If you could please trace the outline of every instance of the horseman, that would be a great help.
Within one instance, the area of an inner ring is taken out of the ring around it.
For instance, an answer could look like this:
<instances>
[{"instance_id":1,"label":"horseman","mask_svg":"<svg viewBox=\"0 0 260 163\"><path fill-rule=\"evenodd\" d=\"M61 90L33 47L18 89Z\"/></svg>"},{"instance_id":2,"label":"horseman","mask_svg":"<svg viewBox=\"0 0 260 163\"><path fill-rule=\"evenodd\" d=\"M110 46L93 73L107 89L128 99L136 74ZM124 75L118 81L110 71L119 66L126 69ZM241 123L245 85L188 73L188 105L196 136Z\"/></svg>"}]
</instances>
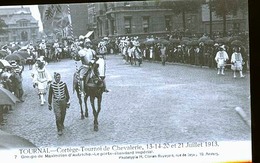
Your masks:
<instances>
[{"instance_id":1,"label":"horseman","mask_svg":"<svg viewBox=\"0 0 260 163\"><path fill-rule=\"evenodd\" d=\"M45 56L45 51L47 47L46 46L45 40L41 40L43 41L39 44L39 55L41 56Z\"/></svg>"},{"instance_id":2,"label":"horseman","mask_svg":"<svg viewBox=\"0 0 260 163\"><path fill-rule=\"evenodd\" d=\"M107 50L107 46L106 48L107 44L107 43L104 38L99 42L98 46L99 54L104 55L106 55L108 51Z\"/></svg>"},{"instance_id":3,"label":"horseman","mask_svg":"<svg viewBox=\"0 0 260 163\"><path fill-rule=\"evenodd\" d=\"M91 69L91 64L97 61L96 52L91 48L92 44L91 40L87 38L86 40L85 38L84 48L79 51L78 54L82 63L81 67L79 69L80 87L80 89L83 96L84 88L84 79L89 79L89 73ZM106 90L106 89L107 88L103 89ZM105 87L105 82L104 85Z\"/></svg>"},{"instance_id":4,"label":"horseman","mask_svg":"<svg viewBox=\"0 0 260 163\"><path fill-rule=\"evenodd\" d=\"M34 88L37 87L39 92L38 93L39 96L41 100L41 104L42 106L45 102L44 96L45 96L47 91L48 85L52 82L52 78L48 71L46 70L45 65L46 65L42 58L38 59L36 64L35 67L35 71L32 75L33 79L33 86Z\"/></svg>"},{"instance_id":5,"label":"horseman","mask_svg":"<svg viewBox=\"0 0 260 163\"><path fill-rule=\"evenodd\" d=\"M56 60L58 61L60 57L61 51L62 53L62 50L59 44L58 39L56 39L53 45L54 51L54 55Z\"/></svg>"}]
</instances>

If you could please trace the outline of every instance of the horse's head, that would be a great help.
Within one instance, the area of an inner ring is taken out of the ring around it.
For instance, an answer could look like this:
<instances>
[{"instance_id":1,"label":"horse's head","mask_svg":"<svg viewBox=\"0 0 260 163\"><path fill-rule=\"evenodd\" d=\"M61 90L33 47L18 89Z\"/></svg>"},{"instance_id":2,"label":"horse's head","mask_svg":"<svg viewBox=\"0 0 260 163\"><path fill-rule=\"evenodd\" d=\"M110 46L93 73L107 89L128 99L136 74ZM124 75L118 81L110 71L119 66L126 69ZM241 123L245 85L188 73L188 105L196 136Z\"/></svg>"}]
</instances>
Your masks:
<instances>
[{"instance_id":1,"label":"horse's head","mask_svg":"<svg viewBox=\"0 0 260 163\"><path fill-rule=\"evenodd\" d=\"M96 61L93 62L91 62L90 65L90 78L89 82L91 82L96 85L100 85L102 82L101 78L99 76L99 68L98 70L99 64L96 63Z\"/></svg>"}]
</instances>

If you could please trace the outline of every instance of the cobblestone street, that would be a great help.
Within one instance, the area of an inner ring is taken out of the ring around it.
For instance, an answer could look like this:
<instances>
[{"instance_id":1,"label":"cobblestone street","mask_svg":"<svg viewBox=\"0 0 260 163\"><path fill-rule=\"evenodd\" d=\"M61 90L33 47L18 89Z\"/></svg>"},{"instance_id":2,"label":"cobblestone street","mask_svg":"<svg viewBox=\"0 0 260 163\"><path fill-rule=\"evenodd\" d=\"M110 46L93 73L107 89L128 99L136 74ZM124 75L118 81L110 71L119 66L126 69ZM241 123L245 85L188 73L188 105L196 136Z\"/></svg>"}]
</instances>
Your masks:
<instances>
[{"instance_id":1,"label":"cobblestone street","mask_svg":"<svg viewBox=\"0 0 260 163\"><path fill-rule=\"evenodd\" d=\"M163 66L159 63L145 62L139 67L126 64L122 61L122 57L118 55L109 55L107 58L107 66L106 77L107 87L112 91L103 94L102 109L99 115L99 132L93 131L93 119L91 107L89 103L89 119L80 120L80 110L78 100L72 89L73 72L75 71L76 61L67 59L56 63L49 63L46 68L52 73L57 72L61 73L61 80L65 81L68 85L71 98L71 105L67 112L65 123L65 133L61 136L57 136L54 113L48 110L47 104L40 106L40 102L37 95L36 89L33 88L30 76L31 70L26 66L23 75L23 80L25 95L25 102L17 104L12 111L5 115L6 122L1 128L2 130L28 139L39 147L92 145L117 144L131 144L167 142L207 141L216 140L220 141L224 140L251 140L251 134L250 128L240 117L235 110L236 106L242 107L250 119L250 74L246 72L246 78L240 79L233 79L231 70L227 71L225 76L218 76L215 69L204 68L185 65L167 64ZM81 65L77 62L77 66Z\"/></svg>"}]
</instances>

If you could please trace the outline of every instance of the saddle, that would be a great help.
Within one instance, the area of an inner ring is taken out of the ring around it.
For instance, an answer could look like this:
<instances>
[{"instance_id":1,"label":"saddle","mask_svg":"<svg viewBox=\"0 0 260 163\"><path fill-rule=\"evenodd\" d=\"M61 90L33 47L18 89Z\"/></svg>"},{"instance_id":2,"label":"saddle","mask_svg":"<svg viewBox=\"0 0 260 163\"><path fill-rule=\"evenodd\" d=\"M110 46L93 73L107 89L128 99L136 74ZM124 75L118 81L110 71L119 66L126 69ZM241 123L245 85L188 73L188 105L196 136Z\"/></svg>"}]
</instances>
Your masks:
<instances>
[{"instance_id":1,"label":"saddle","mask_svg":"<svg viewBox=\"0 0 260 163\"><path fill-rule=\"evenodd\" d=\"M97 75L99 74L96 74L92 68L87 72L85 79L85 85L88 87L103 87L103 80Z\"/></svg>"}]
</instances>

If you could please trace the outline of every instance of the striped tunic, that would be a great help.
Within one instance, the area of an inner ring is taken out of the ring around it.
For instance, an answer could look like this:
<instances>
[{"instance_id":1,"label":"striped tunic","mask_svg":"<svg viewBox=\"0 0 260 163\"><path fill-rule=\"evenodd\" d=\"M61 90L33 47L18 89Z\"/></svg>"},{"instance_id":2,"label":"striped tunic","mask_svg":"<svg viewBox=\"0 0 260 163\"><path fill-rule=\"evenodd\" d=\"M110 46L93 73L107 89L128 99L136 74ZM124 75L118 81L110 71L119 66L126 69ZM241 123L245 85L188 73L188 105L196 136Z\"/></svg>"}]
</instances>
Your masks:
<instances>
[{"instance_id":1,"label":"striped tunic","mask_svg":"<svg viewBox=\"0 0 260 163\"><path fill-rule=\"evenodd\" d=\"M70 99L70 98L67 87L66 83L65 83L61 81L58 83L54 82L50 85L49 90L48 103L51 104L52 102L52 98L55 101L60 101L65 100L67 103Z\"/></svg>"}]
</instances>

